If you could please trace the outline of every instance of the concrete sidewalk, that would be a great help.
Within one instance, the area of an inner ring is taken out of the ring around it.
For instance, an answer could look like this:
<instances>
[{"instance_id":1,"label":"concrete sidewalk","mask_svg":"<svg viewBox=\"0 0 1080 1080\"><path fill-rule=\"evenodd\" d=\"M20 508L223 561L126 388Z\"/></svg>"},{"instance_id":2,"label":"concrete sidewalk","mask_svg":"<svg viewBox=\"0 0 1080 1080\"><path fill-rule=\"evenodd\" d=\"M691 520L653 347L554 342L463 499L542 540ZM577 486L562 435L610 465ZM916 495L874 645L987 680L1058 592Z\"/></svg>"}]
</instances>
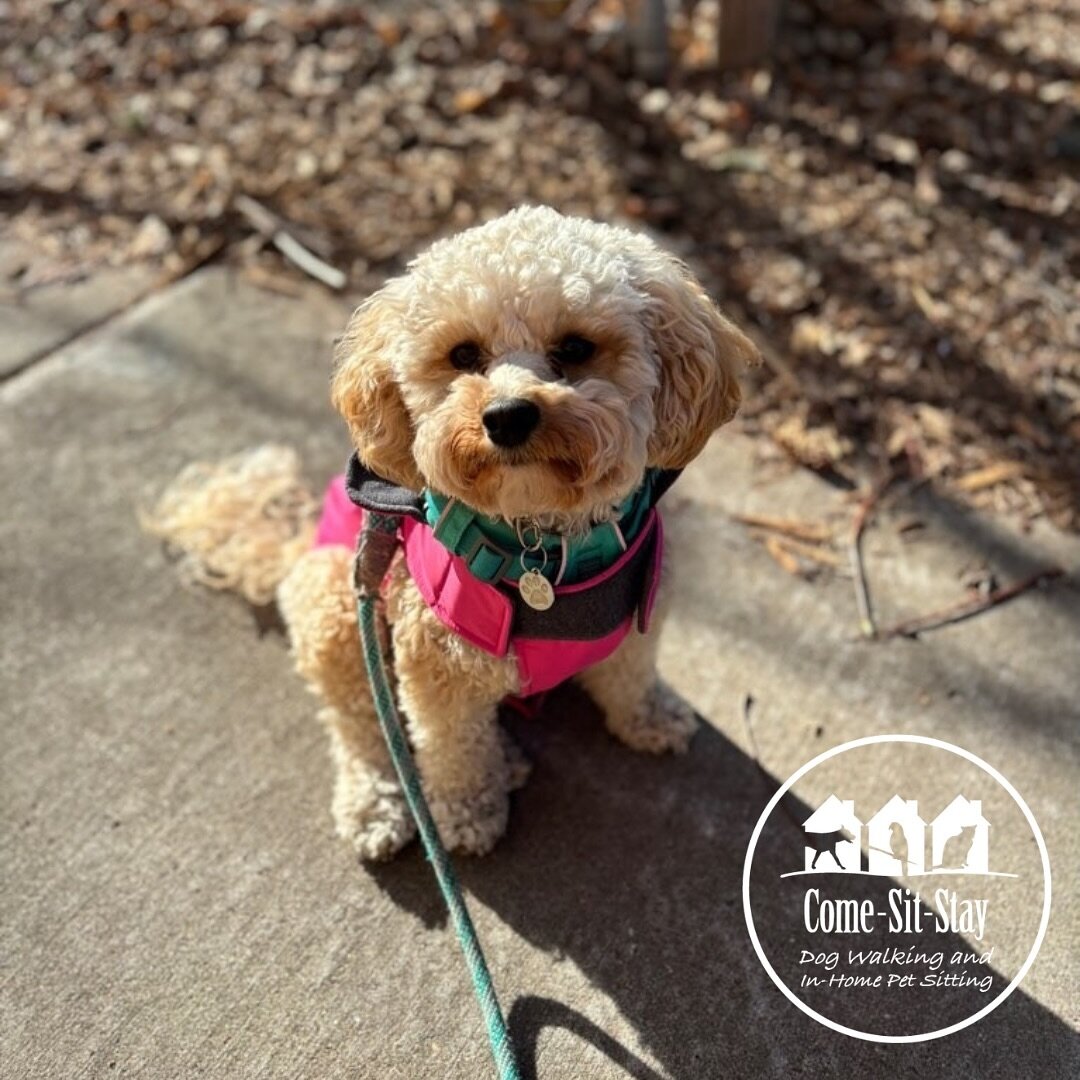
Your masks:
<instances>
[{"instance_id":1,"label":"concrete sidewalk","mask_svg":"<svg viewBox=\"0 0 1080 1080\"><path fill-rule=\"evenodd\" d=\"M667 516L680 585L661 660L667 678L707 721L685 759L646 759L613 743L580 693L560 689L541 721L507 720L534 763L532 780L515 798L509 834L490 858L462 862L462 879L528 1074L544 1078L883 1077L1072 1077L1080 1072L1077 995L1080 725L1080 541L1040 528L1028 537L927 495L903 507L927 523L918 544L902 544L890 511L867 537L867 562L882 617L932 607L957 594L959 569L982 559L1006 582L1048 559L1062 562L1071 576L988 614L917 640L870 645L857 639L851 584L840 575L806 582L785 574L731 514L746 511L822 519L851 513L841 494L811 475L756 461L750 440L721 434L671 493ZM297 446L314 485L341 466L347 448L326 396L331 338L344 326L344 307L315 289L296 299L258 291L222 269L203 271L31 365L0 386L2 806L0 1074L15 1077L473 1078L490 1075L487 1047L460 958L427 867L415 846L389 865L365 870L333 836L329 815L331 770L313 702L291 671L284 641L235 600L182 589L158 546L139 532L135 512L185 463L273 440ZM1056 874L1053 914L1041 954L1020 989L988 1019L944 1040L901 1047L858 1042L816 1024L781 997L752 952L740 908L742 857L768 794L737 705L752 693L760 765L778 782L829 745L890 730L935 736L969 748L1003 771L1026 797L1044 832Z\"/></svg>"}]
</instances>

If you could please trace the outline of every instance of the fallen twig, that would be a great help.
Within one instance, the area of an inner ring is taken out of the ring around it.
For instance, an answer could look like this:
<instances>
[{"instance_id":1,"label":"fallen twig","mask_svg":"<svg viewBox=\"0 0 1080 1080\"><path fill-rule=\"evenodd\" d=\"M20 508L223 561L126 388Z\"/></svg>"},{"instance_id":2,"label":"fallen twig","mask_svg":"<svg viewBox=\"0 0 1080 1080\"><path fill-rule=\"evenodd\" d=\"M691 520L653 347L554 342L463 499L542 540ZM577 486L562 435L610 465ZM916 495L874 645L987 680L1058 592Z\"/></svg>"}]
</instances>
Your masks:
<instances>
[{"instance_id":1,"label":"fallen twig","mask_svg":"<svg viewBox=\"0 0 1080 1080\"><path fill-rule=\"evenodd\" d=\"M764 543L766 551L783 570L793 576L802 576L802 569L795 555L789 551L779 537L773 535L765 536Z\"/></svg>"},{"instance_id":2,"label":"fallen twig","mask_svg":"<svg viewBox=\"0 0 1080 1080\"><path fill-rule=\"evenodd\" d=\"M47 271L36 274L29 281L22 277L18 286L11 291L15 300L20 300L33 292L51 286L76 284L87 279L94 270L99 266L100 262L81 262L74 265L61 265Z\"/></svg>"},{"instance_id":3,"label":"fallen twig","mask_svg":"<svg viewBox=\"0 0 1080 1080\"><path fill-rule=\"evenodd\" d=\"M925 632L965 620L1009 601L1029 590L1065 574L1061 567L1053 566L1039 570L1012 584L995 589L984 596L959 602L926 614L902 620L877 631L876 637L881 640L899 637L913 638Z\"/></svg>"},{"instance_id":4,"label":"fallen twig","mask_svg":"<svg viewBox=\"0 0 1080 1080\"><path fill-rule=\"evenodd\" d=\"M285 274L276 274L257 264L246 266L243 272L243 277L257 287L265 290L292 297L302 296L303 286L292 277Z\"/></svg>"},{"instance_id":5,"label":"fallen twig","mask_svg":"<svg viewBox=\"0 0 1080 1080\"><path fill-rule=\"evenodd\" d=\"M752 712L756 702L752 694L746 692L738 706L738 711L743 723L750 747L751 756L771 799L778 786L775 778L767 771L762 762L752 719ZM788 805L785 799L781 798L779 803L783 812L801 833L803 824L796 816Z\"/></svg>"},{"instance_id":6,"label":"fallen twig","mask_svg":"<svg viewBox=\"0 0 1080 1080\"><path fill-rule=\"evenodd\" d=\"M765 769L762 763L751 716L751 713L755 703L755 699L751 693L745 693L738 705L738 712L748 739L752 756L755 763L763 776L771 784L775 782Z\"/></svg>"},{"instance_id":7,"label":"fallen twig","mask_svg":"<svg viewBox=\"0 0 1080 1080\"><path fill-rule=\"evenodd\" d=\"M735 514L733 519L745 525L779 533L802 541L823 542L831 538L832 532L824 523L754 514Z\"/></svg>"},{"instance_id":8,"label":"fallen twig","mask_svg":"<svg viewBox=\"0 0 1080 1080\"><path fill-rule=\"evenodd\" d=\"M843 565L844 560L831 549L789 537L766 533L755 537L779 566L787 573L808 580L814 577L822 568L837 569Z\"/></svg>"},{"instance_id":9,"label":"fallen twig","mask_svg":"<svg viewBox=\"0 0 1080 1080\"><path fill-rule=\"evenodd\" d=\"M853 518L851 536L848 547L859 616L859 628L863 637L872 640L877 638L878 634L873 614L864 564L861 549L862 536L875 508L894 478L890 475L873 486L860 501Z\"/></svg>"},{"instance_id":10,"label":"fallen twig","mask_svg":"<svg viewBox=\"0 0 1080 1080\"><path fill-rule=\"evenodd\" d=\"M273 234L272 241L282 254L304 272L335 290L343 289L347 278L344 273L324 262L305 248L289 234L283 231Z\"/></svg>"},{"instance_id":11,"label":"fallen twig","mask_svg":"<svg viewBox=\"0 0 1080 1080\"><path fill-rule=\"evenodd\" d=\"M234 205L256 230L273 244L281 254L308 275L335 290L344 289L347 279L344 273L317 256L297 240L278 217L265 207L249 196L241 194L234 199Z\"/></svg>"},{"instance_id":12,"label":"fallen twig","mask_svg":"<svg viewBox=\"0 0 1080 1080\"><path fill-rule=\"evenodd\" d=\"M833 568L839 568L843 563L843 558L830 548L818 546L812 543L789 537L785 542L785 547L797 555L821 566Z\"/></svg>"},{"instance_id":13,"label":"fallen twig","mask_svg":"<svg viewBox=\"0 0 1080 1080\"><path fill-rule=\"evenodd\" d=\"M1023 475L1025 469L1023 463L1012 461L1003 461L995 463L962 476L956 481L955 486L958 490L969 493L977 492Z\"/></svg>"}]
</instances>

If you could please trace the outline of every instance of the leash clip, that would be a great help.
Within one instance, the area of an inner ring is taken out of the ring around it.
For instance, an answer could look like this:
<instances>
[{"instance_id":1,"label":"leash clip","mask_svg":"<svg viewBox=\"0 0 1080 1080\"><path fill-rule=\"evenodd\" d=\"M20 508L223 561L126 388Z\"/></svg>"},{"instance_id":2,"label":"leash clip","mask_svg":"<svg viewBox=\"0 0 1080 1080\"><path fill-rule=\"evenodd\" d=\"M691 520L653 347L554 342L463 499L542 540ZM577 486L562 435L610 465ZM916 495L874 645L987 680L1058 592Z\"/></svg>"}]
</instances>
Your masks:
<instances>
[{"instance_id":1,"label":"leash clip","mask_svg":"<svg viewBox=\"0 0 1080 1080\"><path fill-rule=\"evenodd\" d=\"M363 526L358 537L356 553L353 565L353 587L358 598L378 598L383 580L390 566L399 543L398 533L401 515L365 510Z\"/></svg>"}]
</instances>

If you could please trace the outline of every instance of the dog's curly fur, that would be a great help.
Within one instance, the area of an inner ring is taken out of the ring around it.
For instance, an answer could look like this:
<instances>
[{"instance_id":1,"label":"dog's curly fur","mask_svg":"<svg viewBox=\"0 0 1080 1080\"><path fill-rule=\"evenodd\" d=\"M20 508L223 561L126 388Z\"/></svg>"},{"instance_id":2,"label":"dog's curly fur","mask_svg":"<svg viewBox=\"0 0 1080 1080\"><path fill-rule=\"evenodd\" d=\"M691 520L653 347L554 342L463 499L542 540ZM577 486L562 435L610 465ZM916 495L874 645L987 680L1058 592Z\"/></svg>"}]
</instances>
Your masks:
<instances>
[{"instance_id":1,"label":"dog's curly fur","mask_svg":"<svg viewBox=\"0 0 1080 1080\"><path fill-rule=\"evenodd\" d=\"M605 518L641 481L646 467L682 468L698 454L713 431L735 414L740 398L737 373L758 358L751 341L719 312L685 266L642 234L527 207L434 245L357 309L337 352L331 395L363 460L375 471L413 490L429 486L491 516L537 518L549 529L576 533ZM519 689L515 659L493 657L457 637L428 609L399 557L387 582L386 605L393 641L398 695L429 801L445 842L452 850L487 852L506 828L509 790L523 782L527 768L495 721L498 703ZM379 732L362 665L351 584L350 551L320 546L297 557L276 591L299 671L322 700L337 772L333 811L338 831L366 859L388 858L412 837L413 826ZM663 591L648 635L633 630L613 656L577 677L603 712L610 731L633 748L655 752L685 749L696 725L691 711L656 681L655 648L664 608ZM188 512L182 531L160 516L149 515L147 525L196 557L204 581L243 588L251 570L219 556L218 531ZM524 445L504 450L487 439L481 415L494 398L525 398L540 407L540 423ZM227 486L247 459L237 459L216 476L202 472L199 492L187 476L184 505L200 504L213 519L215 482ZM569 334L595 342L596 352L581 365L560 367L556 347ZM448 354L463 341L479 346L481 361L476 370L456 371ZM302 507L289 552L311 532L309 504L297 496L291 504ZM282 473L295 477L295 462L281 451ZM176 524L176 497L168 505Z\"/></svg>"}]
</instances>

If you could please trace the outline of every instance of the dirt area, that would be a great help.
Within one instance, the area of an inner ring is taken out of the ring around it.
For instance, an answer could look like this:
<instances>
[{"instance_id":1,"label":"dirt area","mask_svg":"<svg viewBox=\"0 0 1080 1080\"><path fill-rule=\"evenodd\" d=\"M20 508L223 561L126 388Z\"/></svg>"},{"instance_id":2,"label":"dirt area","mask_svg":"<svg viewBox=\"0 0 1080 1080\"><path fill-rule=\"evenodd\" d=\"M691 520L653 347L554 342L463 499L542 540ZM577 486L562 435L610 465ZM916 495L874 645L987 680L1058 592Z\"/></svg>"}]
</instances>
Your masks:
<instances>
[{"instance_id":1,"label":"dirt area","mask_svg":"<svg viewBox=\"0 0 1080 1080\"><path fill-rule=\"evenodd\" d=\"M703 0L674 18L676 62L666 86L649 86L628 75L619 3L259 4L228 0L108 0L104 3L0 1L0 204L8 231L41 253L0 285L15 296L87 274L100 265L152 260L171 278L215 258L237 261L267 290L289 292L300 275L268 245L243 194L270 210L309 251L346 273L349 292L369 291L429 239L534 200L601 219L638 221L665 236L701 270L711 290L761 341L766 357L740 424L760 437L761 453L795 460L844 483L863 487L887 472L930 479L945 493L1030 519L1045 514L1064 528L1080 527L1080 13L1073 0L790 0L776 54L758 69L722 74L714 67L717 3Z\"/></svg>"}]
</instances>

